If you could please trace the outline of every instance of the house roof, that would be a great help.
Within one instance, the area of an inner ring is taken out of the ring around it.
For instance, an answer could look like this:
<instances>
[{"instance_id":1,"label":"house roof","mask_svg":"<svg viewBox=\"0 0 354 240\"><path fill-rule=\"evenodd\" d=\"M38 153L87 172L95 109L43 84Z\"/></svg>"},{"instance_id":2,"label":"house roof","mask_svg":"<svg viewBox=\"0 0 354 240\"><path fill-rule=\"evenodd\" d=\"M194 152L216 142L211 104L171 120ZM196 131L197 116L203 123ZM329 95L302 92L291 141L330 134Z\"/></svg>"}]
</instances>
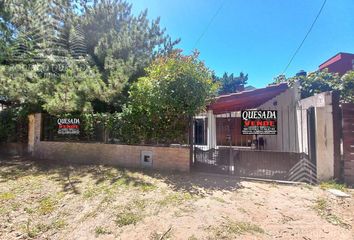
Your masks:
<instances>
[{"instance_id":1,"label":"house roof","mask_svg":"<svg viewBox=\"0 0 354 240\"><path fill-rule=\"evenodd\" d=\"M353 56L354 58L354 54L350 53L340 52L338 53L321 64L319 65L319 69L321 69L325 68L331 64L338 61L344 57L342 56Z\"/></svg>"},{"instance_id":2,"label":"house roof","mask_svg":"<svg viewBox=\"0 0 354 240\"><path fill-rule=\"evenodd\" d=\"M208 110L213 110L213 114L220 114L228 112L237 111L254 108L259 106L273 98L288 89L288 83L281 83L274 85L270 85L264 88L256 89L248 91L244 91L236 93L225 95L221 95L215 99L215 101L208 106Z\"/></svg>"}]
</instances>

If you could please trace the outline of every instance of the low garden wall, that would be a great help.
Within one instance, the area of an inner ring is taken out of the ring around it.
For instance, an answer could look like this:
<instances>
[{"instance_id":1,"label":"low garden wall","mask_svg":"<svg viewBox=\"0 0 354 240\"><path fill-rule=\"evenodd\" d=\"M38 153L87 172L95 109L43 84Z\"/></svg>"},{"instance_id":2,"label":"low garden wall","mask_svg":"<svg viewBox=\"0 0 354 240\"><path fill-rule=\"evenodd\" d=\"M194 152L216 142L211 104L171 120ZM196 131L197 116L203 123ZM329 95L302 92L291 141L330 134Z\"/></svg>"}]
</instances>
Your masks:
<instances>
[{"instance_id":1,"label":"low garden wall","mask_svg":"<svg viewBox=\"0 0 354 240\"><path fill-rule=\"evenodd\" d=\"M162 147L148 146L126 145L105 144L99 143L84 143L62 142L39 141L35 145L33 153L34 156L40 159L51 161L58 161L64 163L87 164L101 164L126 167L135 168L141 168L145 167L160 170L173 170L185 172L189 172L189 148L181 147ZM147 152L151 155L151 165L147 165L143 160L141 155Z\"/></svg>"},{"instance_id":2,"label":"low garden wall","mask_svg":"<svg viewBox=\"0 0 354 240\"><path fill-rule=\"evenodd\" d=\"M28 144L24 143L0 143L0 154L7 155L13 155L24 156L28 154Z\"/></svg>"}]
</instances>

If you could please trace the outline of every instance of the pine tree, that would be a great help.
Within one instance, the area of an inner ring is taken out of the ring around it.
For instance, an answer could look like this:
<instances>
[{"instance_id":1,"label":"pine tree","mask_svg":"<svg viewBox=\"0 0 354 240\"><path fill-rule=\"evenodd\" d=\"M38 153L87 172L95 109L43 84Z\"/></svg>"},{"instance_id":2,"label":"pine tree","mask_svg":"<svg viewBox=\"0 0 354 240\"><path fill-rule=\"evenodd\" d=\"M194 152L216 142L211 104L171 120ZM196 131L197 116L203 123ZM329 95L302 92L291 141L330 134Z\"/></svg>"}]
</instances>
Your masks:
<instances>
[{"instance_id":1,"label":"pine tree","mask_svg":"<svg viewBox=\"0 0 354 240\"><path fill-rule=\"evenodd\" d=\"M111 106L110 110L119 110L124 101L129 85L144 74L144 68L157 56L170 52L178 41L173 41L159 25L159 19L150 22L147 17L147 11L142 12L139 16L133 16L131 12L131 5L124 1L116 0L89 1L85 0L7 0L0 3L2 7L0 13L0 48L4 49L4 54L0 58L0 92L1 98L16 105L21 104L33 105L35 109L39 107L49 112L57 114L60 110L67 112L92 110L102 105ZM100 109L104 111L108 108L104 107Z\"/></svg>"},{"instance_id":2,"label":"pine tree","mask_svg":"<svg viewBox=\"0 0 354 240\"><path fill-rule=\"evenodd\" d=\"M225 94L238 92L243 91L248 79L248 74L245 75L242 71L239 75L240 76L235 77L233 73L229 75L225 72L223 76L223 77L220 78L216 77L216 81L219 82L220 86L219 90L219 94Z\"/></svg>"}]
</instances>

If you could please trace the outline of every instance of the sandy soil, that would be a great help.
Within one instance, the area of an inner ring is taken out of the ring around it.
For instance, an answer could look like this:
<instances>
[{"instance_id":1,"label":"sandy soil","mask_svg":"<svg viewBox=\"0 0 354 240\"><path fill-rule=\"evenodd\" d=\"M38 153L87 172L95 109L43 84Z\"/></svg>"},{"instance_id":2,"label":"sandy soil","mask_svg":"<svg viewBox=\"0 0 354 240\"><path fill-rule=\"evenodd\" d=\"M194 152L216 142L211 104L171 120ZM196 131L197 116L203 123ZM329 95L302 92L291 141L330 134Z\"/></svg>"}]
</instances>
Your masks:
<instances>
[{"instance_id":1,"label":"sandy soil","mask_svg":"<svg viewBox=\"0 0 354 240\"><path fill-rule=\"evenodd\" d=\"M0 157L0 239L130 239L187 239L191 240L202 239L299 239L303 240L328 239L354 240L354 190L347 189L352 198L340 199L316 186L304 185L283 185L272 183L241 181L231 177L200 174L179 174L135 171L103 166L62 166L37 163L18 158Z\"/></svg>"}]
</instances>

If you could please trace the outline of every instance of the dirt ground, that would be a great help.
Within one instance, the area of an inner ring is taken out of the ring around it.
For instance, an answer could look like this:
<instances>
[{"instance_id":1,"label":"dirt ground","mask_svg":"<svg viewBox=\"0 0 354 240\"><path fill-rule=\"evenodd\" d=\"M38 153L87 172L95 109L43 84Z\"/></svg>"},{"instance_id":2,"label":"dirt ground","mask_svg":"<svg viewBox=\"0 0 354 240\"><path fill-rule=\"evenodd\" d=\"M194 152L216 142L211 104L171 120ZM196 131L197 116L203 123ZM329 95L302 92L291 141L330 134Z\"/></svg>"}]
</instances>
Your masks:
<instances>
[{"instance_id":1,"label":"dirt ground","mask_svg":"<svg viewBox=\"0 0 354 240\"><path fill-rule=\"evenodd\" d=\"M283 185L272 183L241 181L231 177L200 174L183 174L134 171L111 167L97 166L63 166L38 163L14 157L0 157L0 239L115 239L160 239L186 239L190 240L209 239L299 239L304 240L327 239L354 240L354 189L347 189L352 198L339 199L317 186L305 185Z\"/></svg>"}]
</instances>

